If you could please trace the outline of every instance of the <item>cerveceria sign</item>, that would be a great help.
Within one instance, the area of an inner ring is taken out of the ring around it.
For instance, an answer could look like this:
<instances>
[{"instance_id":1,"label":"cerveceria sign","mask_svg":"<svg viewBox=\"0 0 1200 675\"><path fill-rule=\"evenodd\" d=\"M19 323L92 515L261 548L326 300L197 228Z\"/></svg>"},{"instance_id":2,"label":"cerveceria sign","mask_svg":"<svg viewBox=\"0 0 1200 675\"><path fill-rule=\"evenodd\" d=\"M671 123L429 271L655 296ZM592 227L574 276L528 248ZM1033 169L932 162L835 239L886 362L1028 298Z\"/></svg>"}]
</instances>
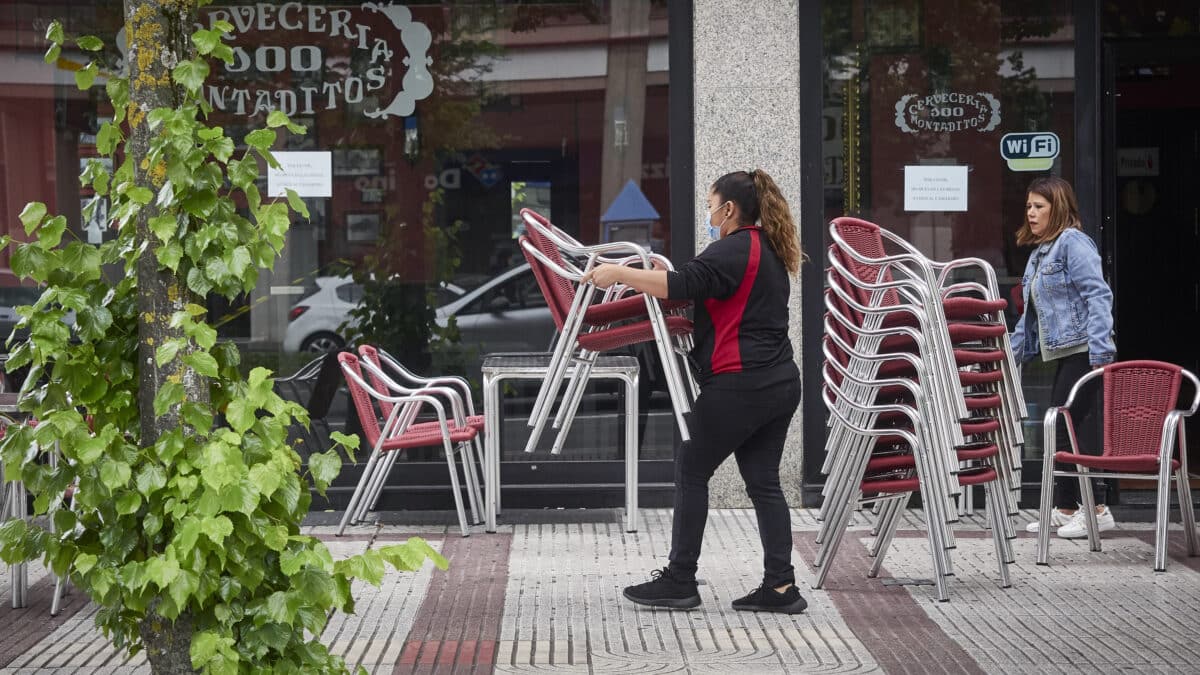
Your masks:
<instances>
[{"instance_id":1,"label":"cerveceria sign","mask_svg":"<svg viewBox=\"0 0 1200 675\"><path fill-rule=\"evenodd\" d=\"M970 130L986 133L997 128L1001 120L999 100L991 94L983 92L970 93L941 92L922 96L915 94L908 94L900 98L895 105L895 125L904 132L915 134L922 132L956 132Z\"/></svg>"},{"instance_id":2,"label":"cerveceria sign","mask_svg":"<svg viewBox=\"0 0 1200 675\"><path fill-rule=\"evenodd\" d=\"M329 7L305 2L261 3L209 9L205 19L209 27L220 19L235 26L230 40L234 56L233 63L216 67L214 80L205 86L205 98L216 110L244 116L277 109L291 115L309 115L354 104L362 105L364 115L371 118L402 117L413 114L416 101L431 95L433 86L428 53L433 38L428 27L414 19L408 7L382 2L364 2L358 7Z\"/></svg>"}]
</instances>

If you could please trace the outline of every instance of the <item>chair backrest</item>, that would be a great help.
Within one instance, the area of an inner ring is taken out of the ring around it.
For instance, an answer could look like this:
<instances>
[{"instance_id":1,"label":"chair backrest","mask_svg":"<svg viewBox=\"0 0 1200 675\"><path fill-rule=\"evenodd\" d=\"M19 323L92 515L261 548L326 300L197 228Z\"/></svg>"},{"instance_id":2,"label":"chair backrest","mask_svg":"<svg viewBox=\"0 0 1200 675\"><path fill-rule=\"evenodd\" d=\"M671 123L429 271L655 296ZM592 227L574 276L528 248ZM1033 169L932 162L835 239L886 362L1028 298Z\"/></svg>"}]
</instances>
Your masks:
<instances>
[{"instance_id":1,"label":"chair backrest","mask_svg":"<svg viewBox=\"0 0 1200 675\"><path fill-rule=\"evenodd\" d=\"M873 223L852 217L839 217L830 222L830 228L850 247L861 256L875 259L887 256L879 226ZM880 278L880 265L873 265L859 262L847 255L835 244L831 249L831 254L838 256L838 261L861 281L873 284L892 280L891 273L887 272ZM868 305L871 293L850 285L847 290L851 291L861 304ZM898 305L898 298L895 290L889 290L884 295L881 306Z\"/></svg>"},{"instance_id":2,"label":"chair backrest","mask_svg":"<svg viewBox=\"0 0 1200 675\"><path fill-rule=\"evenodd\" d=\"M1167 414L1176 406L1181 385L1182 368L1174 364L1148 360L1115 362L1104 367L1103 380L1104 412L1104 456L1118 456L1140 454L1157 454L1162 440L1163 425Z\"/></svg>"},{"instance_id":3,"label":"chair backrest","mask_svg":"<svg viewBox=\"0 0 1200 675\"><path fill-rule=\"evenodd\" d=\"M382 370L381 360L375 347L370 345L360 345L358 349L360 358L368 362L377 368ZM384 393L389 392L389 388L379 376L374 371L368 370L371 385L379 392ZM393 404L390 402L380 400L379 405L384 419L386 419L392 414Z\"/></svg>"},{"instance_id":4,"label":"chair backrest","mask_svg":"<svg viewBox=\"0 0 1200 675\"><path fill-rule=\"evenodd\" d=\"M526 207L520 210L520 214L528 217L533 220L544 229L543 235L547 232L551 233L569 247L571 246L579 248L584 247L584 244L568 233L564 229L559 228L546 218L532 209Z\"/></svg>"},{"instance_id":5,"label":"chair backrest","mask_svg":"<svg viewBox=\"0 0 1200 675\"><path fill-rule=\"evenodd\" d=\"M561 262L561 255L556 246L533 228L528 228L527 233L519 238L520 249L530 265L536 280L550 310L557 328L561 330L574 299L575 290L571 282L547 268L545 264L525 248L525 244L531 245L552 261Z\"/></svg>"},{"instance_id":6,"label":"chair backrest","mask_svg":"<svg viewBox=\"0 0 1200 675\"><path fill-rule=\"evenodd\" d=\"M378 442L381 432L373 401L373 396L357 381L365 382L359 360L352 352L340 352L338 357L348 388L362 427L364 439L369 447L373 448ZM357 380L352 375L357 376Z\"/></svg>"}]
</instances>

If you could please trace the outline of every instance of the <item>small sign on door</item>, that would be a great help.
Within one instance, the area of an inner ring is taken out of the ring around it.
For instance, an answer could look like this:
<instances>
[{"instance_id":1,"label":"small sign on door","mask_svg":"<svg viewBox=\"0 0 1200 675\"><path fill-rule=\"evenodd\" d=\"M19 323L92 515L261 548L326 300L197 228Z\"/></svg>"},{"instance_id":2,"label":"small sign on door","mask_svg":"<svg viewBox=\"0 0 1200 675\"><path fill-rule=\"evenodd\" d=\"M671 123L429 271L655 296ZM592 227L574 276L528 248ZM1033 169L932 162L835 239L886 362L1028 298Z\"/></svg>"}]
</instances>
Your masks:
<instances>
[{"instance_id":1,"label":"small sign on door","mask_svg":"<svg viewBox=\"0 0 1200 675\"><path fill-rule=\"evenodd\" d=\"M332 184L331 151L274 151L273 155L279 164L279 168L268 167L268 197L286 197L286 189L292 189L301 197L322 197L327 198L332 196Z\"/></svg>"},{"instance_id":2,"label":"small sign on door","mask_svg":"<svg viewBox=\"0 0 1200 675\"><path fill-rule=\"evenodd\" d=\"M913 165L904 167L904 211L959 212L967 211L968 203L968 166Z\"/></svg>"},{"instance_id":3,"label":"small sign on door","mask_svg":"<svg viewBox=\"0 0 1200 675\"><path fill-rule=\"evenodd\" d=\"M1122 177L1129 176L1159 176L1159 147L1131 147L1129 148L1117 148L1117 175Z\"/></svg>"}]
</instances>

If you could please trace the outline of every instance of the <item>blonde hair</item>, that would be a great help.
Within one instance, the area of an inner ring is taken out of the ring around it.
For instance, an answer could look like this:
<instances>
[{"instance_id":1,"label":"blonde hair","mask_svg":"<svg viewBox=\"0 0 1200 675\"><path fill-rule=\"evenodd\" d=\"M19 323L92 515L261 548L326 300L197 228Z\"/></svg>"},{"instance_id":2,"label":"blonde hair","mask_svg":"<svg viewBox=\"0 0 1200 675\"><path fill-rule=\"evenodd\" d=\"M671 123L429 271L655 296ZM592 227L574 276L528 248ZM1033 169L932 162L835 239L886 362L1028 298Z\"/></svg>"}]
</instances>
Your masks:
<instances>
[{"instance_id":1,"label":"blonde hair","mask_svg":"<svg viewBox=\"0 0 1200 675\"><path fill-rule=\"evenodd\" d=\"M1076 197L1073 189L1069 182L1057 176L1045 176L1034 179L1028 187L1027 194L1036 194L1046 199L1050 205L1050 217L1045 231L1040 236L1033 233L1027 219L1017 232L1016 239L1017 244L1022 246L1040 244L1055 240L1066 228L1081 229L1081 220Z\"/></svg>"},{"instance_id":2,"label":"blonde hair","mask_svg":"<svg viewBox=\"0 0 1200 675\"><path fill-rule=\"evenodd\" d=\"M787 202L774 180L765 172L760 169L755 169L748 172L740 171L727 174L717 179L710 190L724 200L728 200L736 204L746 222L760 224L772 248L782 261L791 276L798 275L801 263L807 259L801 248L798 230Z\"/></svg>"}]
</instances>

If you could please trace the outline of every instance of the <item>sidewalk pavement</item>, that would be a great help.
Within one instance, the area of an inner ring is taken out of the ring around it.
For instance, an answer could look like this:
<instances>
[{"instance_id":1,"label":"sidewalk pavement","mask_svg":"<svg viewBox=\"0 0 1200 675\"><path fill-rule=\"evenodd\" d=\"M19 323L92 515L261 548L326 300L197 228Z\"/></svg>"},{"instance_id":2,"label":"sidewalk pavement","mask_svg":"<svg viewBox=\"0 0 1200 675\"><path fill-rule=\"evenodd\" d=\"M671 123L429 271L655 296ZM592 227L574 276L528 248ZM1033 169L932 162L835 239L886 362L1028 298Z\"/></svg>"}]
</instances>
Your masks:
<instances>
[{"instance_id":1,"label":"sidewalk pavement","mask_svg":"<svg viewBox=\"0 0 1200 675\"><path fill-rule=\"evenodd\" d=\"M450 559L450 571L388 572L380 589L356 583L357 615L335 617L322 639L351 664L373 673L769 673L789 672L990 673L1196 672L1200 665L1200 558L1187 558L1181 529L1172 526L1168 572L1152 573L1153 535L1148 524L1127 524L1103 536L1103 553L1089 553L1086 541L1053 540L1049 568L1034 565L1036 539L1020 534L1010 590L998 587L992 544L978 517L967 517L961 525L949 603L936 602L932 586L897 584L929 577L931 568L917 512L909 513L878 580L866 579L866 519L849 533L823 591L809 589L816 523L810 510L793 510L798 581L810 604L804 615L790 616L732 612L730 601L757 586L762 568L753 510L720 510L711 513L700 568L702 607L687 613L640 608L621 598L622 587L645 580L649 571L667 562L671 511L646 509L638 533L623 533L620 510L534 512L490 535L477 526L469 538L460 537L450 515L443 525L390 524L389 513L336 539L330 525L309 525L306 530L327 542L336 557L421 535ZM11 610L8 573L0 586L0 673L149 673L142 656L129 660L113 652L92 622L96 610L76 591L68 595L59 618L48 617L53 580L41 566L30 565L30 607Z\"/></svg>"}]
</instances>

